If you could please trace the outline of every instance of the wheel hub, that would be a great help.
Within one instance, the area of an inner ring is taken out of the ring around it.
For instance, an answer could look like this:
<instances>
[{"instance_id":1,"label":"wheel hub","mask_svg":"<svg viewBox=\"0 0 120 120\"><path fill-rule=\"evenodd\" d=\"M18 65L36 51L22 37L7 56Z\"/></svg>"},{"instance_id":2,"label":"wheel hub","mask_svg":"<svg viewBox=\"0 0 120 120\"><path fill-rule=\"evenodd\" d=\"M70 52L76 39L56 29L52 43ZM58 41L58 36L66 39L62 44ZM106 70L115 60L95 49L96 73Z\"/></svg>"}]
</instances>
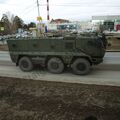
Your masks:
<instances>
[{"instance_id":1,"label":"wheel hub","mask_svg":"<svg viewBox=\"0 0 120 120\"><path fill-rule=\"evenodd\" d=\"M59 67L58 63L52 62L54 63L51 63L52 68L54 69L58 69Z\"/></svg>"},{"instance_id":2,"label":"wheel hub","mask_svg":"<svg viewBox=\"0 0 120 120\"><path fill-rule=\"evenodd\" d=\"M28 68L29 65L28 62L24 61L22 61L22 65L24 68Z\"/></svg>"},{"instance_id":3,"label":"wheel hub","mask_svg":"<svg viewBox=\"0 0 120 120\"><path fill-rule=\"evenodd\" d=\"M87 68L86 67L83 63L79 63L77 67L78 70L83 71Z\"/></svg>"}]
</instances>

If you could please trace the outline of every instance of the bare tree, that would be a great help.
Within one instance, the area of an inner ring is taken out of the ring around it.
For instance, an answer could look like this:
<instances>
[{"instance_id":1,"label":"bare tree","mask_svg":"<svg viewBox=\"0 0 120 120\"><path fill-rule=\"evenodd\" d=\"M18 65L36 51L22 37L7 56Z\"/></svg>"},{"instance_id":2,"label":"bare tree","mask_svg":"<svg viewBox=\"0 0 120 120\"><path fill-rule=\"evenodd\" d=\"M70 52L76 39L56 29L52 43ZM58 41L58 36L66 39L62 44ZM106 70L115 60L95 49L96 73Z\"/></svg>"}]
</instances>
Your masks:
<instances>
[{"instance_id":1,"label":"bare tree","mask_svg":"<svg viewBox=\"0 0 120 120\"><path fill-rule=\"evenodd\" d=\"M9 12L5 13L7 14L3 14L1 21L4 22L5 26L5 34L10 34L15 33L18 28L23 28L24 24L22 19L17 16L15 16Z\"/></svg>"}]
</instances>

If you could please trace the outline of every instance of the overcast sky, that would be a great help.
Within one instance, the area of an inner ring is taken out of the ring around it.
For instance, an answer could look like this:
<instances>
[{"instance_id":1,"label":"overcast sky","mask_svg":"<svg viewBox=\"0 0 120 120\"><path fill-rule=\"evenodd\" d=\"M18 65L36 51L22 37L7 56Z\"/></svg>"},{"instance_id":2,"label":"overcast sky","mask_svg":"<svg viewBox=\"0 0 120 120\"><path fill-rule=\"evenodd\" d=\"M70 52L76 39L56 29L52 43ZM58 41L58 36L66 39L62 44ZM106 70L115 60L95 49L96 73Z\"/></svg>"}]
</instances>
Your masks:
<instances>
[{"instance_id":1,"label":"overcast sky","mask_svg":"<svg viewBox=\"0 0 120 120\"><path fill-rule=\"evenodd\" d=\"M66 19L75 20L83 20L92 19L90 18L94 15L120 15L120 0L49 0L50 4L50 19L62 18ZM2 15L3 14L9 11L10 12L15 15L17 15L21 18L26 22L31 21L36 21L37 14L37 0L0 0L0 19ZM48 19L47 18L46 0L39 0L40 8L40 14L43 19L44 20Z\"/></svg>"}]
</instances>

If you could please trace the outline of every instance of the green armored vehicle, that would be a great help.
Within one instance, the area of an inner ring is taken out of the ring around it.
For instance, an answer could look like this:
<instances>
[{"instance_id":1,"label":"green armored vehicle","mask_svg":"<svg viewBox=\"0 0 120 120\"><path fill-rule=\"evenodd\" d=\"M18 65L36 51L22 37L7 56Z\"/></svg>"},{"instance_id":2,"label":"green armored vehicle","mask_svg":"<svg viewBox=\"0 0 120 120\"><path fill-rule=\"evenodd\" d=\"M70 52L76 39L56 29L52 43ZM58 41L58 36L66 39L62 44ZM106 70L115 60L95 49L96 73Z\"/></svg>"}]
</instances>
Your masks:
<instances>
[{"instance_id":1,"label":"green armored vehicle","mask_svg":"<svg viewBox=\"0 0 120 120\"><path fill-rule=\"evenodd\" d=\"M82 75L88 74L92 65L96 65L102 62L105 52L105 47L103 43L102 37L94 36L76 36L57 37L56 39L55 37L49 38L24 38L7 40L9 50L12 61L18 66L19 66L22 71L30 71L33 69L34 65L39 64L45 67L47 67L48 70L53 73L60 73L64 71L65 67L71 67L73 72L73 73L77 74Z\"/></svg>"}]
</instances>

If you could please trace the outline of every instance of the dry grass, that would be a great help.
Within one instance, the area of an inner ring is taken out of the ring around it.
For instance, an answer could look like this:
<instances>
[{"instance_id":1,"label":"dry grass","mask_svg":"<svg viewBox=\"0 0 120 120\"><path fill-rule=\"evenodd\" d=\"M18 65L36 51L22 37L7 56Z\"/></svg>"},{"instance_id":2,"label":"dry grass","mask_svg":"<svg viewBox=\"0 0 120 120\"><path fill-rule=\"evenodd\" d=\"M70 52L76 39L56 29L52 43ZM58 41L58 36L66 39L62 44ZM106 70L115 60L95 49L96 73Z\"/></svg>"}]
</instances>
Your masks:
<instances>
[{"instance_id":1,"label":"dry grass","mask_svg":"<svg viewBox=\"0 0 120 120\"><path fill-rule=\"evenodd\" d=\"M42 81L38 81L22 79L12 78L5 78L1 77L0 80L0 120L85 120L85 118L90 116L94 116L99 120L119 120L120 118L120 87L104 86L79 84L61 83Z\"/></svg>"}]
</instances>

